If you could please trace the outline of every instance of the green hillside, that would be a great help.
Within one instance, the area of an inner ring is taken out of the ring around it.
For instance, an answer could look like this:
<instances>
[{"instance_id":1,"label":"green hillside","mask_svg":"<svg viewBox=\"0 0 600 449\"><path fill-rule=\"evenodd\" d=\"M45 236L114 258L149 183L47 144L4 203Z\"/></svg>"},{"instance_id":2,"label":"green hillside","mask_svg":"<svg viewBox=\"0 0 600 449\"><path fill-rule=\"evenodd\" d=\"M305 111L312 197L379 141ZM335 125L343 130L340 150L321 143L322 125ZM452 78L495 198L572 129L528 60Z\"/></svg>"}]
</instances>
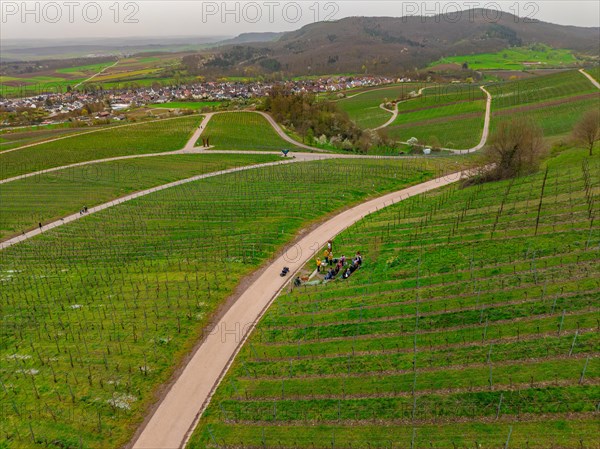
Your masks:
<instances>
[{"instance_id":1,"label":"green hillside","mask_svg":"<svg viewBox=\"0 0 600 449\"><path fill-rule=\"evenodd\" d=\"M113 127L49 142L43 142L33 146L5 153L0 155L0 178L2 179L36 171L81 162L119 156L175 151L183 148L200 122L201 116L193 116L142 123L125 126Z\"/></svg>"},{"instance_id":2,"label":"green hillside","mask_svg":"<svg viewBox=\"0 0 600 449\"><path fill-rule=\"evenodd\" d=\"M464 188L455 185L415 197L370 215L334 239L335 255L361 253L365 263L348 279L297 288L278 297L237 357L202 418L189 447L328 448L332 447L475 448L597 448L600 389L598 318L600 227L597 220L600 209L594 198L600 193L600 157L586 158L584 150L569 150L548 162L548 171L512 180Z\"/></svg>"},{"instance_id":3,"label":"green hillside","mask_svg":"<svg viewBox=\"0 0 600 449\"><path fill-rule=\"evenodd\" d=\"M442 64L456 64L460 66L467 62L469 69L476 70L523 70L535 68L571 67L577 64L577 59L571 50L565 49L555 49L542 45L536 45L529 47L515 47L506 49L493 53L483 53L479 54L445 57L431 64L430 67L434 67Z\"/></svg>"},{"instance_id":4,"label":"green hillside","mask_svg":"<svg viewBox=\"0 0 600 449\"><path fill-rule=\"evenodd\" d=\"M303 228L333 212L372 197L456 170L456 160L439 158L434 160L334 160L282 165L219 176L174 187L98 212L9 248L0 252L0 299L2 306L0 373L4 409L1 417L3 448L37 447L49 441L53 448L96 448L119 447L129 440L147 412L157 388L166 381L195 343L217 309L245 276L257 269ZM336 185L336 195L331 195L330 186Z\"/></svg>"}]
</instances>

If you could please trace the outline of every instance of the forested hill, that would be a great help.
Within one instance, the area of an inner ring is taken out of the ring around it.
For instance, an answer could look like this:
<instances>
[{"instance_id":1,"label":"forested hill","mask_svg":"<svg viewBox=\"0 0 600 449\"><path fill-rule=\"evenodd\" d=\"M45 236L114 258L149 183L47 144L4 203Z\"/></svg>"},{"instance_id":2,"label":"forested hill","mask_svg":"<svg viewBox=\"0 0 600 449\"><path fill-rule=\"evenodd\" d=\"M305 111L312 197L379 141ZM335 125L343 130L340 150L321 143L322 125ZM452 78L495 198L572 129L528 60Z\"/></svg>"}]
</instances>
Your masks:
<instances>
[{"instance_id":1,"label":"forested hill","mask_svg":"<svg viewBox=\"0 0 600 449\"><path fill-rule=\"evenodd\" d=\"M352 17L333 22L318 22L284 34L275 42L259 42L225 46L218 49L186 57L184 62L193 73L224 74L265 73L281 71L294 75L342 73L356 73L393 74L399 71L422 67L442 57L478 53L494 52L510 47L542 43L555 48L567 48L582 53L597 54L600 35L600 28L587 28L559 25L517 17L513 15L492 10L474 9L461 14L424 17Z\"/></svg>"}]
</instances>

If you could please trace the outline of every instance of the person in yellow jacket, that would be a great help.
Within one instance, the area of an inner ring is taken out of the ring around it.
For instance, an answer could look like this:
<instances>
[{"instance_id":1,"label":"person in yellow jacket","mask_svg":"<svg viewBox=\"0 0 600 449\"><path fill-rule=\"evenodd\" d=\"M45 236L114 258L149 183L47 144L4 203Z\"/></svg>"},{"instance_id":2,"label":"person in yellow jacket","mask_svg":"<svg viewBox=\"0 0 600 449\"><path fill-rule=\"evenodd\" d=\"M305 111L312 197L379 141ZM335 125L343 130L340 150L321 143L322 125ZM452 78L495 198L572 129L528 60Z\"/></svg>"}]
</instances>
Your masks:
<instances>
[{"instance_id":1,"label":"person in yellow jacket","mask_svg":"<svg viewBox=\"0 0 600 449\"><path fill-rule=\"evenodd\" d=\"M326 248L323 254L323 262L326 264L328 260L329 254L329 250L327 249Z\"/></svg>"},{"instance_id":2,"label":"person in yellow jacket","mask_svg":"<svg viewBox=\"0 0 600 449\"><path fill-rule=\"evenodd\" d=\"M316 259L317 272L321 273L321 259L319 258Z\"/></svg>"},{"instance_id":3,"label":"person in yellow jacket","mask_svg":"<svg viewBox=\"0 0 600 449\"><path fill-rule=\"evenodd\" d=\"M328 265L333 266L333 253L330 251L328 255Z\"/></svg>"}]
</instances>

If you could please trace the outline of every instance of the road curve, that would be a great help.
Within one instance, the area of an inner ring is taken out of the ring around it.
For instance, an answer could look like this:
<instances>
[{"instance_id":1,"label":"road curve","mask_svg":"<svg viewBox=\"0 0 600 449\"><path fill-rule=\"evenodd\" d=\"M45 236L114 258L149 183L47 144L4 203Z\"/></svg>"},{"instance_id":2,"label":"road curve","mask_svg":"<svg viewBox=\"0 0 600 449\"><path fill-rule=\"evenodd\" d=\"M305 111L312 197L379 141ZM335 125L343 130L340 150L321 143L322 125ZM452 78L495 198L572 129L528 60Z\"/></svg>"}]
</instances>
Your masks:
<instances>
[{"instance_id":1,"label":"road curve","mask_svg":"<svg viewBox=\"0 0 600 449\"><path fill-rule=\"evenodd\" d=\"M199 147L195 145L212 117L216 114L232 113L237 111L223 111L221 112L213 112L205 114L200 124L186 143L182 149L173 151L165 152L117 156L108 158L85 161L62 166L49 168L4 179L0 179L0 185L11 182L55 172L61 170L93 164L140 158L175 155L180 154L197 154L207 152L214 146L206 147ZM238 111L241 112L251 112L260 114L267 119L268 122L279 136L295 146L322 153L335 154L325 150L303 144L295 141L287 135L269 114L261 111ZM211 150L209 154L273 154L280 155L280 152L268 152L236 150L229 151L225 150ZM35 144L27 145L32 146L52 141L65 139L73 136L63 136L65 137L45 141ZM79 135L101 131L102 130L95 130L76 134ZM306 159L306 153L294 153L298 156ZM24 146L14 149L4 151L9 152L28 147ZM134 124L120 125L120 127L136 125ZM171 120L172 118L162 120Z\"/></svg>"},{"instance_id":2,"label":"road curve","mask_svg":"<svg viewBox=\"0 0 600 449\"><path fill-rule=\"evenodd\" d=\"M391 125L397 118L399 113L398 108L398 104L405 102L410 100L402 100L396 102L393 110L387 109L382 103L379 107L387 112L392 113L392 117L384 124L380 126L372 129L375 130L379 130L387 127ZM437 86L429 86L427 87L423 87L419 89L416 96L410 99L416 98L422 96L423 90L436 87Z\"/></svg>"},{"instance_id":3,"label":"road curve","mask_svg":"<svg viewBox=\"0 0 600 449\"><path fill-rule=\"evenodd\" d=\"M385 104L381 104L379 107L385 111L388 112L392 113L392 115L388 121L382 125L372 129L376 131L387 127L393 123L396 119L398 115L398 103L397 101L394 105L394 109L392 110L387 109L384 105Z\"/></svg>"},{"instance_id":4,"label":"road curve","mask_svg":"<svg viewBox=\"0 0 600 449\"><path fill-rule=\"evenodd\" d=\"M441 147L440 149L456 154L466 154L475 152L481 150L485 146L489 136L491 117L492 95L486 90L484 86L480 86L480 89L485 93L487 98L486 103L486 109L484 119L484 125L480 142L476 146L469 149L454 149ZM408 144L408 142L399 142L404 144Z\"/></svg>"},{"instance_id":5,"label":"road curve","mask_svg":"<svg viewBox=\"0 0 600 449\"><path fill-rule=\"evenodd\" d=\"M469 172L460 172L394 192L366 202L347 210L328 220L309 233L267 267L262 273L242 294L210 331L206 333L205 338L161 402L134 439L132 447L136 449L181 448L186 444L215 390L243 344L259 320L282 289L325 243L365 216L380 209L419 194L456 182ZM284 265L290 268L289 276L283 278L278 275Z\"/></svg>"},{"instance_id":6,"label":"road curve","mask_svg":"<svg viewBox=\"0 0 600 449\"><path fill-rule=\"evenodd\" d=\"M211 118L216 114L221 114L239 112L251 112L263 115L279 136L295 146L321 153L324 157L347 158L363 158L394 159L398 156L376 156L357 154L351 154L335 153L325 150L300 143L294 140L287 135L269 114L261 111L247 111L231 111L213 112L205 114L201 123L182 149L173 151L156 153L139 154L113 157L86 161L45 169L16 176L4 179L0 179L0 185L7 183L71 168L94 164L140 158L186 154L267 154L280 155L282 152L274 151L229 150L210 150L214 146L206 147L200 147L194 145L202 134ZM295 156L306 160L308 153L294 152ZM50 140L36 144L30 144L32 146L51 141L64 139L70 136ZM99 129L78 134L78 135L101 131ZM136 124L129 124L121 126L132 126ZM18 149L6 150L6 152L17 150ZM162 120L171 120L172 118Z\"/></svg>"},{"instance_id":7,"label":"road curve","mask_svg":"<svg viewBox=\"0 0 600 449\"><path fill-rule=\"evenodd\" d=\"M579 70L579 72L589 79L592 84L597 88L600 89L600 83L589 74L588 74L583 68Z\"/></svg>"},{"instance_id":8,"label":"road curve","mask_svg":"<svg viewBox=\"0 0 600 449\"><path fill-rule=\"evenodd\" d=\"M239 113L256 113L262 115L268 122L272 127L279 137L291 144L297 147L305 149L312 151L323 153L331 153L330 151L323 149L304 144L296 141L286 134L279 124L275 121L271 115L263 111L251 110L247 110L231 111L221 111L207 114L207 116L210 115L211 117L216 114ZM197 136L199 137L202 132L201 129Z\"/></svg>"}]
</instances>

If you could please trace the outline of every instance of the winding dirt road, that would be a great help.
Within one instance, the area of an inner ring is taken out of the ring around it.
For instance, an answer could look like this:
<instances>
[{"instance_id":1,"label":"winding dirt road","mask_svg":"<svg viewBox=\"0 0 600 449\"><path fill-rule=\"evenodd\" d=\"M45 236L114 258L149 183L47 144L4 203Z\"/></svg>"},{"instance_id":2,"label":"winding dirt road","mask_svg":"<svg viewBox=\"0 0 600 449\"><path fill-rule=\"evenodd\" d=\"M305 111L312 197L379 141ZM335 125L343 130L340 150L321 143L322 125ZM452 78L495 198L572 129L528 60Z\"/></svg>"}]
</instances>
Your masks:
<instances>
[{"instance_id":1,"label":"winding dirt road","mask_svg":"<svg viewBox=\"0 0 600 449\"><path fill-rule=\"evenodd\" d=\"M475 146L471 148L467 149L457 149L445 148L441 147L440 149L456 154L466 154L475 152L481 150L485 145L487 141L489 136L491 117L492 95L486 90L484 86L480 86L480 88L486 95L486 107L484 119L484 125L481 138L479 143ZM406 142L399 142L405 144L409 144Z\"/></svg>"},{"instance_id":2,"label":"winding dirt road","mask_svg":"<svg viewBox=\"0 0 600 449\"><path fill-rule=\"evenodd\" d=\"M185 367L153 414L142 427L131 446L135 449L176 449L185 445L211 398L213 393L245 341L259 320L279 293L296 274L325 243L365 216L380 209L419 194L456 182L469 173L461 172L397 191L366 202L347 210L328 220L306 235L268 266L256 280L250 285L212 328L205 333L204 340ZM278 275L284 265L290 268L289 276L283 278Z\"/></svg>"},{"instance_id":3,"label":"winding dirt road","mask_svg":"<svg viewBox=\"0 0 600 449\"><path fill-rule=\"evenodd\" d=\"M393 110L386 108L382 102L379 107L387 112L391 113L392 115L388 121L382 125L372 129L375 130L379 130L387 127L391 125L397 118L399 113L398 108L398 104L410 100L404 100L400 101L397 101L394 106ZM425 89L433 88L437 86L430 86L428 87L423 87L418 90L417 94L414 98L420 97Z\"/></svg>"},{"instance_id":4,"label":"winding dirt road","mask_svg":"<svg viewBox=\"0 0 600 449\"><path fill-rule=\"evenodd\" d=\"M600 89L600 83L589 74L588 74L583 68L578 71L582 74L587 78L588 78L593 85L597 88Z\"/></svg>"},{"instance_id":5,"label":"winding dirt road","mask_svg":"<svg viewBox=\"0 0 600 449\"><path fill-rule=\"evenodd\" d=\"M212 395L243 343L276 296L301 267L329 240L368 214L402 200L457 181L468 173L460 172L382 196L346 210L317 227L267 267L264 271L242 294L208 334L154 412L143 425L132 443L135 449L178 448L185 444ZM76 213L0 243L0 251L55 228L116 205L179 185L224 174L264 167L319 159L365 157L358 155L294 153L295 158L283 158L279 161L235 168L199 175L137 192L91 208L84 214ZM175 152L144 155L135 155L105 159L101 162L128 158L147 157L174 154L210 152L194 146L214 113L206 115L201 124L183 148ZM323 150L297 143L286 134L269 115L263 112L257 112L265 117L280 137L297 146L318 151ZM284 279L279 276L279 272L284 265L290 267L290 275ZM70 166L90 164L100 161L88 161ZM66 167L57 167L42 172L55 171ZM16 177L20 179L40 172ZM221 153L241 153L223 151Z\"/></svg>"},{"instance_id":6,"label":"winding dirt road","mask_svg":"<svg viewBox=\"0 0 600 449\"><path fill-rule=\"evenodd\" d=\"M382 125L378 126L380 127L372 128L376 131L385 128L389 126L395 121L398 116L398 102L396 102L393 110L387 109L382 103L379 107L385 111L391 113L392 115L388 121Z\"/></svg>"},{"instance_id":7,"label":"winding dirt road","mask_svg":"<svg viewBox=\"0 0 600 449\"><path fill-rule=\"evenodd\" d=\"M206 127L206 126L212 117L217 114L240 113L255 113L264 117L280 138L293 145L296 147L321 153L331 153L330 151L304 144L296 141L286 134L279 124L275 121L271 115L263 111L249 110L241 110L239 111L224 111L207 113L204 122L204 127L201 126L196 132L196 139L194 142L198 139ZM191 148L193 148L193 136L188 145L192 144Z\"/></svg>"}]
</instances>

